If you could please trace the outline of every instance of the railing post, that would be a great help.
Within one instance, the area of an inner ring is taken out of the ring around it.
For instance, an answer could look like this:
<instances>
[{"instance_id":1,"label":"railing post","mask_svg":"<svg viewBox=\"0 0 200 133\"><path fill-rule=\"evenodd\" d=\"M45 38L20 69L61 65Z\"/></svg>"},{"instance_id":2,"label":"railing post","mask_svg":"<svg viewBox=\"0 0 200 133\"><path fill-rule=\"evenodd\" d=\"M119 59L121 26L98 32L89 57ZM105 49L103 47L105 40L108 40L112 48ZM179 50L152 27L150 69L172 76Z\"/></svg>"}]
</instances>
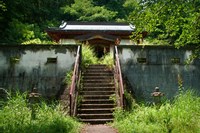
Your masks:
<instances>
[{"instance_id":1,"label":"railing post","mask_svg":"<svg viewBox=\"0 0 200 133\"><path fill-rule=\"evenodd\" d=\"M69 95L70 101L70 110L69 113L70 111L70 116L72 116L72 98L71 94Z\"/></svg>"},{"instance_id":2,"label":"railing post","mask_svg":"<svg viewBox=\"0 0 200 133\"><path fill-rule=\"evenodd\" d=\"M118 90L119 88L118 92L119 90L120 101L120 105L123 109L124 103L124 94L123 81L122 77L120 64L119 59L118 51L116 45L115 47L115 67L116 71L115 69L116 76L117 80L116 78L118 84L117 87Z\"/></svg>"},{"instance_id":3,"label":"railing post","mask_svg":"<svg viewBox=\"0 0 200 133\"><path fill-rule=\"evenodd\" d=\"M75 112L76 108L76 103L77 87L77 83L79 79L79 72L80 68L79 70L80 56L80 46L78 46L77 53L75 61L73 73L72 80L70 87L70 91L69 96L70 94L69 98L70 96L70 115L73 116L75 115L76 111Z\"/></svg>"}]
</instances>

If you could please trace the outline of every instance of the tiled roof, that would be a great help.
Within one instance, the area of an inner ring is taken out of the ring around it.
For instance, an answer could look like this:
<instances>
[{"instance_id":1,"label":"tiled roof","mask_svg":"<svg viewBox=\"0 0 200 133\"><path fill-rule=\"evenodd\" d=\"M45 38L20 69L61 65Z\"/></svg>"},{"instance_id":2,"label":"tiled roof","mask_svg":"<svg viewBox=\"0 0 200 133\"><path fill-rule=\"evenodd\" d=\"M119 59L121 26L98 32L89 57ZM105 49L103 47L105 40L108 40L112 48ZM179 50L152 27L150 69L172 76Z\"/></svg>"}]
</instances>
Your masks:
<instances>
[{"instance_id":1,"label":"tiled roof","mask_svg":"<svg viewBox=\"0 0 200 133\"><path fill-rule=\"evenodd\" d=\"M87 23L82 22L81 24L81 22L77 23L78 22L74 23L63 22L59 27L60 30L73 31L79 30L80 32L80 30L87 31L132 31L136 28L134 26L130 24L118 23L104 23L106 22L102 23L98 22L94 23L96 22L91 23L91 22L89 23L85 22Z\"/></svg>"}]
</instances>

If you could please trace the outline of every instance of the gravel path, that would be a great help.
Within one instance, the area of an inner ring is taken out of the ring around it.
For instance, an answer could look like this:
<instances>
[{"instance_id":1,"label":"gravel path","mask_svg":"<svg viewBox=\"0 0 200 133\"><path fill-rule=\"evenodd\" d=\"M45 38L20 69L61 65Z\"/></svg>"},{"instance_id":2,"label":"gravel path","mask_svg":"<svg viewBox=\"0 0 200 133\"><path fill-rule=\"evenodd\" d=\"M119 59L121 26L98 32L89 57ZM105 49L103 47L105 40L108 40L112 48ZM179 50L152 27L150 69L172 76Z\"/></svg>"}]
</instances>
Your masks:
<instances>
[{"instance_id":1,"label":"gravel path","mask_svg":"<svg viewBox=\"0 0 200 133\"><path fill-rule=\"evenodd\" d=\"M99 125L85 125L81 131L81 133L118 133L117 130L107 125L101 125L103 124Z\"/></svg>"}]
</instances>

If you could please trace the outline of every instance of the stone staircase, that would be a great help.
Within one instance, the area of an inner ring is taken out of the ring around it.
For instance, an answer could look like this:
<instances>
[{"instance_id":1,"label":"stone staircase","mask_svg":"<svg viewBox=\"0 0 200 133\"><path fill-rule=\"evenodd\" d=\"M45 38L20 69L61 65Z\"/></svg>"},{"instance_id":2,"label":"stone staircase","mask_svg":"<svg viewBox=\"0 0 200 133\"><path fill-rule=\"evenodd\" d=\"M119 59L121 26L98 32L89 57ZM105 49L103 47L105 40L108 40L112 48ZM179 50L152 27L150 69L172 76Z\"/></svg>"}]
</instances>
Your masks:
<instances>
[{"instance_id":1,"label":"stone staircase","mask_svg":"<svg viewBox=\"0 0 200 133\"><path fill-rule=\"evenodd\" d=\"M83 78L82 83L82 88L79 94L79 97L81 97L81 101L79 104L77 115L79 119L83 122L93 124L103 124L107 122L111 122L113 120L113 116L112 114L115 106L114 101L110 99L110 95L115 94L114 79L114 77L113 72L106 67L106 65L90 65L84 72L82 75Z\"/></svg>"}]
</instances>

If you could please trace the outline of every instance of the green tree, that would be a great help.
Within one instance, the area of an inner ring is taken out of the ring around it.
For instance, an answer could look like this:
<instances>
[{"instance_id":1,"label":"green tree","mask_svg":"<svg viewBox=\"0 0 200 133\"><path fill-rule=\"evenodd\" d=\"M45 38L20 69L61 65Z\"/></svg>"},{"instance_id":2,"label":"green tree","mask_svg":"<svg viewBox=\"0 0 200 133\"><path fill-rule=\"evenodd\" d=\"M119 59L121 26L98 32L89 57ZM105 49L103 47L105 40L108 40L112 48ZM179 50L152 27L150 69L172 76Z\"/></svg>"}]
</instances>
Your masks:
<instances>
[{"instance_id":1,"label":"green tree","mask_svg":"<svg viewBox=\"0 0 200 133\"><path fill-rule=\"evenodd\" d=\"M25 41L35 38L35 30L38 30L38 28L33 25L35 24L31 24L23 23L21 22L16 19L13 19L9 24L9 26L10 28L6 30L6 32L8 35L8 41L16 43L23 43L21 42Z\"/></svg>"},{"instance_id":2,"label":"green tree","mask_svg":"<svg viewBox=\"0 0 200 133\"><path fill-rule=\"evenodd\" d=\"M98 6L102 6L111 11L113 11L117 13L116 16L116 21L121 20L125 21L124 20L124 17L125 19L127 12L126 14L126 10L123 5L125 1L123 0L100 0L102 1L97 0L93 0L94 5Z\"/></svg>"},{"instance_id":3,"label":"green tree","mask_svg":"<svg viewBox=\"0 0 200 133\"><path fill-rule=\"evenodd\" d=\"M111 11L107 9L103 6L96 6L94 5L92 0L75 0L75 3L69 6L70 5L67 5L61 8L65 15L67 20L71 20L86 21L111 21L115 20L115 19L117 12L113 11Z\"/></svg>"},{"instance_id":4,"label":"green tree","mask_svg":"<svg viewBox=\"0 0 200 133\"><path fill-rule=\"evenodd\" d=\"M199 45L200 41L199 37L200 35L200 25L199 27L200 20L199 22L200 16L200 1L198 0L186 0L188 1L182 0L153 0L149 1L145 0L127 0L124 5L129 11L129 21L136 25L137 31L137 32L148 31L150 37L158 40L162 40L168 43L168 44L175 45L178 47L185 45L189 45L193 44L195 45Z\"/></svg>"},{"instance_id":5,"label":"green tree","mask_svg":"<svg viewBox=\"0 0 200 133\"><path fill-rule=\"evenodd\" d=\"M6 10L6 6L4 2L1 0L0 1L0 29L2 29L3 25L1 25L1 23L4 19L4 15L3 15Z\"/></svg>"},{"instance_id":6,"label":"green tree","mask_svg":"<svg viewBox=\"0 0 200 133\"><path fill-rule=\"evenodd\" d=\"M1 0L0 1L0 11L6 11L6 7L5 3Z\"/></svg>"},{"instance_id":7,"label":"green tree","mask_svg":"<svg viewBox=\"0 0 200 133\"><path fill-rule=\"evenodd\" d=\"M49 26L58 26L63 18L62 14L60 11L60 7L65 4L69 4L73 3L73 0L25 0L27 1L21 0L7 0L3 2L0 1L0 39L1 38L0 42L7 43L19 43L26 42L30 40L38 40L38 38L42 42L43 39L48 40L48 38L45 33L44 35L44 30ZM6 5L6 11L1 10L2 9L1 7L5 7ZM28 36L24 34L29 33Z\"/></svg>"}]
</instances>

